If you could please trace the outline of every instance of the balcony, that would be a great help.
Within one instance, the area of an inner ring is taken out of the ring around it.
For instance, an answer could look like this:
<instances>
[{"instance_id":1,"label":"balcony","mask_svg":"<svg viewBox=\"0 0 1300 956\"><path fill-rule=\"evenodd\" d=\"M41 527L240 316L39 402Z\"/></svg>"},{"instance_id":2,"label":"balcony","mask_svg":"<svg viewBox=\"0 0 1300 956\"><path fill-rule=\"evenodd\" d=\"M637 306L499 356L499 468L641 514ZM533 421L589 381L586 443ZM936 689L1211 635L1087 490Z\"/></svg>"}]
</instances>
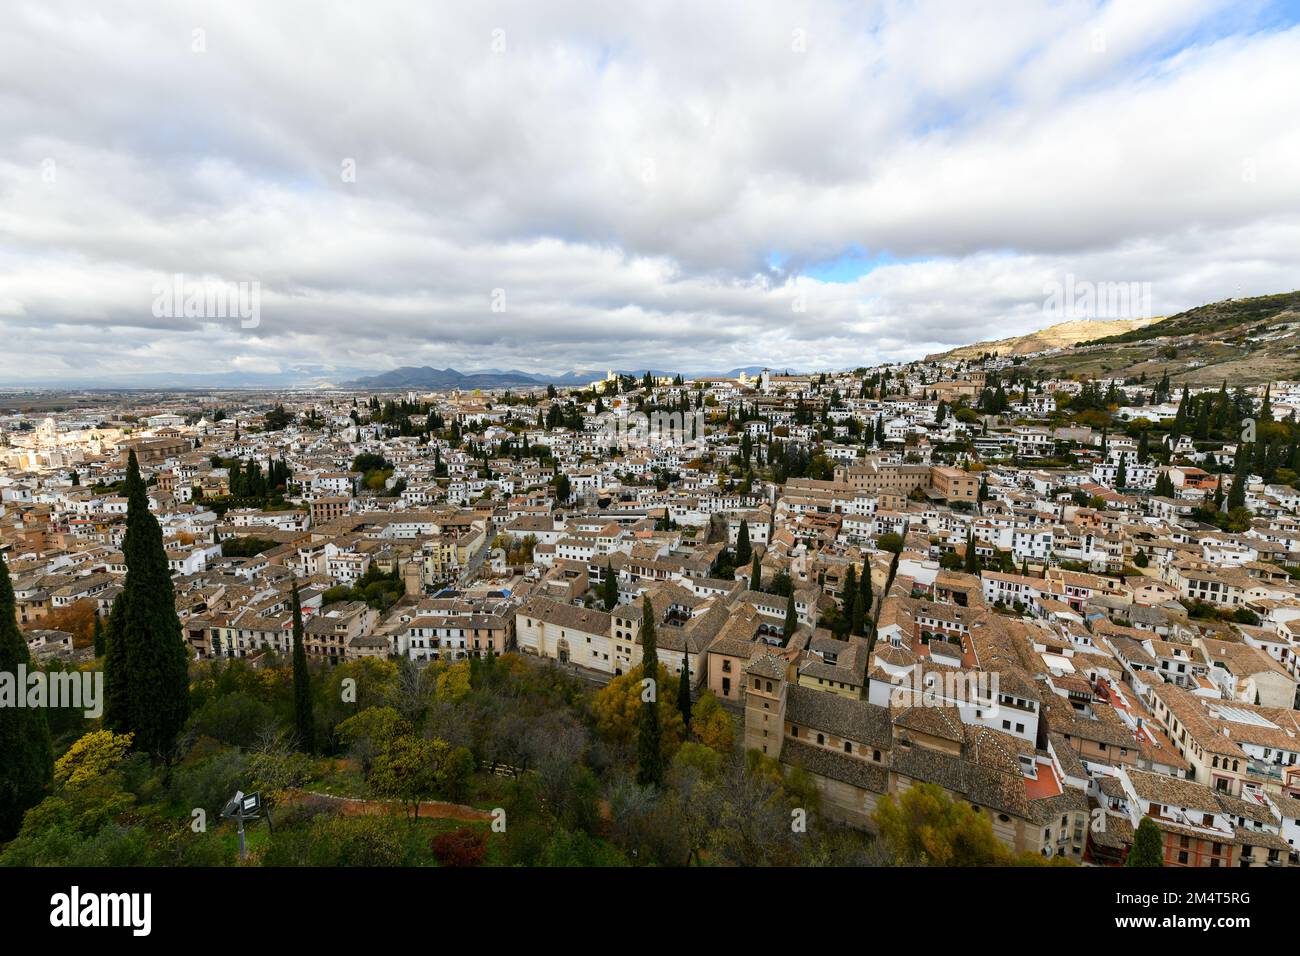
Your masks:
<instances>
[{"instance_id":1,"label":"balcony","mask_svg":"<svg viewBox=\"0 0 1300 956\"><path fill-rule=\"evenodd\" d=\"M1248 773L1278 781L1282 781L1282 766L1279 764L1251 759L1247 763L1247 769Z\"/></svg>"}]
</instances>

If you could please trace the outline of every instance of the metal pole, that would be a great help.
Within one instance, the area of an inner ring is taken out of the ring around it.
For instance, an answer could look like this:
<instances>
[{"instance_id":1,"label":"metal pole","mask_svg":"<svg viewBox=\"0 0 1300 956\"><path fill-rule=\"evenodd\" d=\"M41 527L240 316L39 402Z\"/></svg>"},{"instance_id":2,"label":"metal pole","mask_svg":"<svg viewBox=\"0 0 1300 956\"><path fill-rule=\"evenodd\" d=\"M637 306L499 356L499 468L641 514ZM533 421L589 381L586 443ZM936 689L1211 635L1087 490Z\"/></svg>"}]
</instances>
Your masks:
<instances>
[{"instance_id":1,"label":"metal pole","mask_svg":"<svg viewBox=\"0 0 1300 956\"><path fill-rule=\"evenodd\" d=\"M246 861L246 851L244 821L244 817L242 812L237 816L238 824L238 830L240 857L241 862Z\"/></svg>"}]
</instances>

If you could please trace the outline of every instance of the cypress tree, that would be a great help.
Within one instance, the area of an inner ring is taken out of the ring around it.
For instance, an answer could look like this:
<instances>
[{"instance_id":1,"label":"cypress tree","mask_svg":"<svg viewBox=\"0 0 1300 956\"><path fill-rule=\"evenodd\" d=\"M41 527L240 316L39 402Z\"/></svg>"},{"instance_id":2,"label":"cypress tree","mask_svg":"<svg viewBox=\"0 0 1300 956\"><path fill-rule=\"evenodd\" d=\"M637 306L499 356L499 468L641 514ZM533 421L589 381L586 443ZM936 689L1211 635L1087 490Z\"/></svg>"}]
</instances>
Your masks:
<instances>
[{"instance_id":1,"label":"cypress tree","mask_svg":"<svg viewBox=\"0 0 1300 956\"><path fill-rule=\"evenodd\" d=\"M638 783L644 786L660 786L663 780L662 741L662 731L659 712L659 695L658 690L659 666L653 607L648 596L644 600L641 630L643 679L651 680L649 700L643 699L639 721L638 744Z\"/></svg>"},{"instance_id":2,"label":"cypress tree","mask_svg":"<svg viewBox=\"0 0 1300 956\"><path fill-rule=\"evenodd\" d=\"M751 590L756 592L761 590L762 582L761 564L759 555L755 553L752 560L751 577Z\"/></svg>"},{"instance_id":3,"label":"cypress tree","mask_svg":"<svg viewBox=\"0 0 1300 956\"><path fill-rule=\"evenodd\" d=\"M963 569L966 573L973 574L979 574L980 570L979 561L976 552L975 544L972 531L968 536Z\"/></svg>"},{"instance_id":4,"label":"cypress tree","mask_svg":"<svg viewBox=\"0 0 1300 956\"><path fill-rule=\"evenodd\" d=\"M601 592L604 605L606 611L612 611L618 603L619 593L617 578L613 571L611 562L607 561L604 579L602 583Z\"/></svg>"},{"instance_id":5,"label":"cypress tree","mask_svg":"<svg viewBox=\"0 0 1300 956\"><path fill-rule=\"evenodd\" d=\"M1163 867L1163 839L1160 831L1150 818L1144 816L1136 829L1133 844L1125 860L1125 867Z\"/></svg>"},{"instance_id":6,"label":"cypress tree","mask_svg":"<svg viewBox=\"0 0 1300 956\"><path fill-rule=\"evenodd\" d=\"M134 733L133 747L156 758L168 758L189 713L188 654L175 608L175 596L159 523L149 511L145 487L133 450L128 459L126 485L128 508L123 551L128 574L110 614L105 670L105 724L116 733Z\"/></svg>"},{"instance_id":7,"label":"cypress tree","mask_svg":"<svg viewBox=\"0 0 1300 956\"><path fill-rule=\"evenodd\" d=\"M310 679L304 643L304 631L298 587L295 580L292 587L292 664L295 725L300 747L304 752L312 753L315 746L315 726L310 684Z\"/></svg>"},{"instance_id":8,"label":"cypress tree","mask_svg":"<svg viewBox=\"0 0 1300 956\"><path fill-rule=\"evenodd\" d=\"M114 600L104 630L104 642L105 648L103 670L105 677L104 693L103 724L106 728L121 732L129 730L129 697L125 671L126 650L123 623L126 603L123 590Z\"/></svg>"},{"instance_id":9,"label":"cypress tree","mask_svg":"<svg viewBox=\"0 0 1300 956\"><path fill-rule=\"evenodd\" d=\"M1238 445L1233 480L1226 499L1228 510L1245 507L1245 495L1246 485L1250 472L1250 455L1247 444Z\"/></svg>"},{"instance_id":10,"label":"cypress tree","mask_svg":"<svg viewBox=\"0 0 1300 956\"><path fill-rule=\"evenodd\" d=\"M860 590L863 600L864 615L870 617L874 600L870 563L864 560L863 568L860 578Z\"/></svg>"},{"instance_id":11,"label":"cypress tree","mask_svg":"<svg viewBox=\"0 0 1300 956\"><path fill-rule=\"evenodd\" d=\"M750 561L752 552L747 521L742 518L737 538L737 544L735 558L735 565L742 566Z\"/></svg>"},{"instance_id":12,"label":"cypress tree","mask_svg":"<svg viewBox=\"0 0 1300 956\"><path fill-rule=\"evenodd\" d=\"M796 631L798 621L793 591L788 596L783 631L783 646L787 644Z\"/></svg>"},{"instance_id":13,"label":"cypress tree","mask_svg":"<svg viewBox=\"0 0 1300 956\"><path fill-rule=\"evenodd\" d=\"M689 653L684 651L684 658L680 676L678 692L678 708L682 717L686 736L689 740L692 715L692 705L689 663Z\"/></svg>"},{"instance_id":14,"label":"cypress tree","mask_svg":"<svg viewBox=\"0 0 1300 956\"><path fill-rule=\"evenodd\" d=\"M99 658L104 656L106 648L106 638L102 618L96 613L93 625L93 647L95 656Z\"/></svg>"},{"instance_id":15,"label":"cypress tree","mask_svg":"<svg viewBox=\"0 0 1300 956\"><path fill-rule=\"evenodd\" d=\"M37 707L17 707L14 700L0 705L0 841L10 840L20 830L24 813L42 799L45 786L52 776L53 754L44 709ZM5 560L0 556L0 673L9 674L17 682L19 667L30 668L31 660L26 641L17 625L15 596ZM16 694L27 694L26 682L14 687Z\"/></svg>"}]
</instances>

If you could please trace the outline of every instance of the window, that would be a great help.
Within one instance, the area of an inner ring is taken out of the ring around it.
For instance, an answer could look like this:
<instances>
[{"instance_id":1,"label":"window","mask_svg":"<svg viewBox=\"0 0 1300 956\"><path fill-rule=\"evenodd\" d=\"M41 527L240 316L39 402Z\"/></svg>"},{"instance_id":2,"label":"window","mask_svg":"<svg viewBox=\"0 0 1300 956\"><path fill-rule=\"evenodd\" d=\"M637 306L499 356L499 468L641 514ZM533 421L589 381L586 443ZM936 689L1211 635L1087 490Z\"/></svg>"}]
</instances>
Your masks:
<instances>
[{"instance_id":1,"label":"window","mask_svg":"<svg viewBox=\"0 0 1300 956\"><path fill-rule=\"evenodd\" d=\"M819 733L817 736L817 741L818 745L824 745L825 741L824 734Z\"/></svg>"}]
</instances>

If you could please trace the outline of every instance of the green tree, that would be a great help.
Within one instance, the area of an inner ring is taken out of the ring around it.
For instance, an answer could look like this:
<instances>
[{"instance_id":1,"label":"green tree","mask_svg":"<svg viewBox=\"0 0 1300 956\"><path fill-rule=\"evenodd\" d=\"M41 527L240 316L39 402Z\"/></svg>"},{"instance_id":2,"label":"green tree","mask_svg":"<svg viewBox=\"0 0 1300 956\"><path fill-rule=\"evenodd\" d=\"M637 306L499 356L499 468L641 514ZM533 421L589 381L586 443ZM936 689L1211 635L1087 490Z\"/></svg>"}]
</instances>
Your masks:
<instances>
[{"instance_id":1,"label":"green tree","mask_svg":"<svg viewBox=\"0 0 1300 956\"><path fill-rule=\"evenodd\" d=\"M1160 830L1150 818L1144 816L1136 829L1133 844L1125 860L1125 867L1162 867L1164 863L1163 839Z\"/></svg>"},{"instance_id":2,"label":"green tree","mask_svg":"<svg viewBox=\"0 0 1300 956\"><path fill-rule=\"evenodd\" d=\"M968 540L966 544L963 569L966 573L973 574L980 574L980 564L976 549L972 531L968 536Z\"/></svg>"},{"instance_id":3,"label":"green tree","mask_svg":"<svg viewBox=\"0 0 1300 956\"><path fill-rule=\"evenodd\" d=\"M601 589L604 606L607 612L612 610L617 606L619 598L619 589L617 576L612 568L612 563L608 561Z\"/></svg>"},{"instance_id":4,"label":"green tree","mask_svg":"<svg viewBox=\"0 0 1300 956\"><path fill-rule=\"evenodd\" d=\"M693 709L690 727L695 740L700 744L710 748L720 755L729 755L732 751L734 740L734 725L731 718L713 693L705 688L701 694Z\"/></svg>"},{"instance_id":5,"label":"green tree","mask_svg":"<svg viewBox=\"0 0 1300 956\"><path fill-rule=\"evenodd\" d=\"M692 719L692 704L689 659L689 653L684 651L683 665L680 672L677 702L683 721L683 726L689 731Z\"/></svg>"},{"instance_id":6,"label":"green tree","mask_svg":"<svg viewBox=\"0 0 1300 956\"><path fill-rule=\"evenodd\" d=\"M871 574L870 562L865 560L860 578L860 590L863 599L864 615L869 616L874 602L873 585Z\"/></svg>"},{"instance_id":7,"label":"green tree","mask_svg":"<svg viewBox=\"0 0 1300 956\"><path fill-rule=\"evenodd\" d=\"M159 523L149 511L145 487L134 451L128 457L126 484L128 510L123 550L127 571L125 581L110 614L105 669L105 725L115 733L132 733L135 748L158 759L169 758L177 736L189 715L188 653L175 607L175 596Z\"/></svg>"},{"instance_id":8,"label":"green tree","mask_svg":"<svg viewBox=\"0 0 1300 956\"><path fill-rule=\"evenodd\" d=\"M737 537L737 542L735 554L735 565L739 567L750 562L752 551L748 527L746 519L742 518Z\"/></svg>"},{"instance_id":9,"label":"green tree","mask_svg":"<svg viewBox=\"0 0 1300 956\"><path fill-rule=\"evenodd\" d=\"M53 754L44 710L37 707L18 707L9 701L0 704L0 843L18 833L25 812L40 801L53 771ZM16 682L19 669L30 667L31 660L26 641L19 629L16 614L16 601L6 562L0 556L0 674L10 675ZM14 687L17 694L26 693L26 684Z\"/></svg>"},{"instance_id":10,"label":"green tree","mask_svg":"<svg viewBox=\"0 0 1300 956\"><path fill-rule=\"evenodd\" d=\"M786 645L793 636L797 628L798 621L796 607L793 592L788 595L783 631L783 645Z\"/></svg>"},{"instance_id":11,"label":"green tree","mask_svg":"<svg viewBox=\"0 0 1300 956\"><path fill-rule=\"evenodd\" d=\"M300 748L309 754L315 750L315 728L309 670L305 651L303 622L298 587L295 580L292 585L292 663L295 727Z\"/></svg>"},{"instance_id":12,"label":"green tree","mask_svg":"<svg viewBox=\"0 0 1300 956\"><path fill-rule=\"evenodd\" d=\"M903 539L897 532L887 532L880 535L876 540L876 545L879 550L890 552L896 555L901 551L904 545Z\"/></svg>"},{"instance_id":13,"label":"green tree","mask_svg":"<svg viewBox=\"0 0 1300 956\"><path fill-rule=\"evenodd\" d=\"M1244 443L1238 446L1232 482L1226 498L1227 511L1245 507L1245 492L1251 469L1251 455L1248 451L1248 446Z\"/></svg>"},{"instance_id":14,"label":"green tree","mask_svg":"<svg viewBox=\"0 0 1300 956\"><path fill-rule=\"evenodd\" d=\"M446 742L424 739L406 733L390 740L384 750L374 758L366 784L377 795L402 801L411 813L412 822L418 820L420 803L434 792L438 784L438 745L446 748Z\"/></svg>"},{"instance_id":15,"label":"green tree","mask_svg":"<svg viewBox=\"0 0 1300 956\"><path fill-rule=\"evenodd\" d=\"M648 596L644 599L641 630L642 658L642 670L650 683L644 688L638 730L638 783L644 786L660 786L663 780L664 768L662 752L662 730L660 722L658 677L659 665L653 607Z\"/></svg>"},{"instance_id":16,"label":"green tree","mask_svg":"<svg viewBox=\"0 0 1300 956\"><path fill-rule=\"evenodd\" d=\"M100 616L96 613L93 625L93 629L92 636L94 653L97 658L103 657L106 649L106 637L103 622Z\"/></svg>"},{"instance_id":17,"label":"green tree","mask_svg":"<svg viewBox=\"0 0 1300 956\"><path fill-rule=\"evenodd\" d=\"M1008 861L1009 854L993 832L990 820L965 801L954 801L936 784L916 783L896 797L887 794L880 800L874 815L882 845L898 865L965 866L997 865Z\"/></svg>"},{"instance_id":18,"label":"green tree","mask_svg":"<svg viewBox=\"0 0 1300 956\"><path fill-rule=\"evenodd\" d=\"M853 596L850 619L851 623L851 633L856 635L865 636L865 609L863 596L861 590L856 590Z\"/></svg>"},{"instance_id":19,"label":"green tree","mask_svg":"<svg viewBox=\"0 0 1300 956\"><path fill-rule=\"evenodd\" d=\"M760 558L757 552L755 552L752 559L750 587L754 592L761 591L762 587L762 572Z\"/></svg>"}]
</instances>

